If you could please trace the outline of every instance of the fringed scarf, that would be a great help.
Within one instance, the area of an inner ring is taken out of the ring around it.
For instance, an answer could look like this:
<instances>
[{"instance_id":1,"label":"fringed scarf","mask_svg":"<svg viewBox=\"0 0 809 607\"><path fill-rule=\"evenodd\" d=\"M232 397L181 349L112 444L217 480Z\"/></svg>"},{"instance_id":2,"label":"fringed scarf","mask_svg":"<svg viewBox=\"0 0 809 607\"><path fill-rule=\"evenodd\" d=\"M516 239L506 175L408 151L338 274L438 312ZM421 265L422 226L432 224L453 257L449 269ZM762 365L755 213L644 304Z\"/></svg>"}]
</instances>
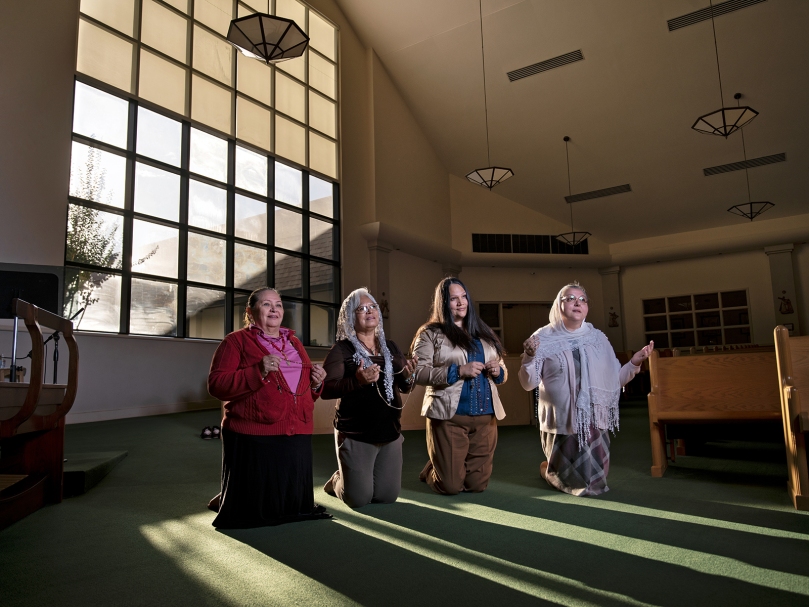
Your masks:
<instances>
[{"instance_id":1,"label":"fringed scarf","mask_svg":"<svg viewBox=\"0 0 809 607\"><path fill-rule=\"evenodd\" d=\"M580 448L590 438L590 426L614 432L619 429L619 408L620 384L619 377L620 367L610 344L604 333L585 322L578 330L570 331L562 325L556 328L550 324L543 327L534 334L539 336L540 343L535 355L536 376L539 377L539 367L545 359L556 356L564 363L564 352L578 349L580 354L581 370L581 385L575 402L577 431Z\"/></svg>"}]
</instances>

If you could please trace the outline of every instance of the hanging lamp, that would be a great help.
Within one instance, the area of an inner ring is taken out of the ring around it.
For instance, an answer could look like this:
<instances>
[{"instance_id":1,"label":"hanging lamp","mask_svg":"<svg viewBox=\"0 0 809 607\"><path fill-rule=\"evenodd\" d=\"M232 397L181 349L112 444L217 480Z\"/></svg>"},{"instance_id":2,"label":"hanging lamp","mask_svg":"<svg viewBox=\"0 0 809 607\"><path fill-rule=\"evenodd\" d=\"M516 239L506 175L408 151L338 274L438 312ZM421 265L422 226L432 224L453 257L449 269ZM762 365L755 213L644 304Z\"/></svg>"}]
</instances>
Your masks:
<instances>
[{"instance_id":1,"label":"hanging lamp","mask_svg":"<svg viewBox=\"0 0 809 607\"><path fill-rule=\"evenodd\" d=\"M724 107L724 101L718 52L718 48L715 29L713 4L710 0L711 18L719 84L720 98L720 109L699 117L691 128L701 133L722 136L726 138L730 135L743 127L751 121L758 115L757 111L748 106Z\"/></svg>"},{"instance_id":2,"label":"hanging lamp","mask_svg":"<svg viewBox=\"0 0 809 607\"><path fill-rule=\"evenodd\" d=\"M747 218L751 221L764 212L776 205L768 201L759 201L755 202L751 201L751 197L748 167L745 165L747 160L744 133L742 130L742 141L745 166L745 172L747 187L748 199L748 203L743 203L730 207L727 211L733 214ZM741 93L736 93L734 97L739 105L739 100L742 96Z\"/></svg>"},{"instance_id":3,"label":"hanging lamp","mask_svg":"<svg viewBox=\"0 0 809 607\"><path fill-rule=\"evenodd\" d=\"M471 182L487 188L490 190L500 183L508 179L514 175L512 169L503 167L492 166L490 156L487 98L485 71L485 48L483 35L482 14L482 0L479 2L482 54L484 101L485 116L486 126L487 156L488 167L476 169L466 175L466 178Z\"/></svg>"},{"instance_id":4,"label":"hanging lamp","mask_svg":"<svg viewBox=\"0 0 809 607\"><path fill-rule=\"evenodd\" d=\"M571 246L576 246L587 240L592 234L588 232L579 232L575 231L573 223L573 202L568 202L569 207L570 205L571 228L570 232L560 234L555 237L558 241ZM572 196L571 185L568 143L570 141L570 137L566 136L563 139L565 144L567 167L568 183L569 197Z\"/></svg>"},{"instance_id":5,"label":"hanging lamp","mask_svg":"<svg viewBox=\"0 0 809 607\"><path fill-rule=\"evenodd\" d=\"M299 57L303 54L310 39L297 24L292 20L274 16L264 13L255 13L250 15L232 20L227 35L227 40L242 53L247 56L261 60L268 64L282 61Z\"/></svg>"}]
</instances>

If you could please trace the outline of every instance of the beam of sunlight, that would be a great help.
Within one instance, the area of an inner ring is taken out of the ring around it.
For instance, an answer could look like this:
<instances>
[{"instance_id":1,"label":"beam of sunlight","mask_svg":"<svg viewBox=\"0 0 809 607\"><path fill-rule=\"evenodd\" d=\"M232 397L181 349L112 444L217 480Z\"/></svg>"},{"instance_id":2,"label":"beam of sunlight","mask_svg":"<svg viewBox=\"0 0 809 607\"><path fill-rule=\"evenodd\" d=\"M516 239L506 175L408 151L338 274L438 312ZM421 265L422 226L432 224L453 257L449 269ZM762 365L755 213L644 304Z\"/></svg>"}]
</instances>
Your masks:
<instances>
[{"instance_id":1,"label":"beam of sunlight","mask_svg":"<svg viewBox=\"0 0 809 607\"><path fill-rule=\"evenodd\" d=\"M588 507L621 513L645 516L687 523L737 531L773 537L809 541L809 535L801 533L776 529L697 516L627 504L602 500L589 500L560 494L545 496L535 496L531 499L560 503L577 507Z\"/></svg>"},{"instance_id":2,"label":"beam of sunlight","mask_svg":"<svg viewBox=\"0 0 809 607\"><path fill-rule=\"evenodd\" d=\"M472 503L454 502L450 508L434 503L425 503L423 494L403 490L402 494L410 497L401 497L397 501L483 522L550 535L559 538L592 545L630 555L690 569L706 574L724 577L769 588L781 590L787 588L799 593L809 595L809 577L755 566L736 559L636 538L542 518L510 512Z\"/></svg>"},{"instance_id":3,"label":"beam of sunlight","mask_svg":"<svg viewBox=\"0 0 809 607\"><path fill-rule=\"evenodd\" d=\"M339 515L334 519L335 523L422 556L525 594L565 606L589 606L596 607L608 601L630 605L647 605L625 595L592 588L580 582L479 552L387 521L367 516L355 511L341 509ZM567 593L554 590L553 587L567 589ZM588 596L590 600L579 597Z\"/></svg>"},{"instance_id":4,"label":"beam of sunlight","mask_svg":"<svg viewBox=\"0 0 809 607\"><path fill-rule=\"evenodd\" d=\"M179 569L217 596L218 600L235 607L247 604L258 605L356 605L355 601L257 550L226 535L216 532L210 524L210 515L206 513L142 526L140 532L155 548L170 558Z\"/></svg>"}]
</instances>

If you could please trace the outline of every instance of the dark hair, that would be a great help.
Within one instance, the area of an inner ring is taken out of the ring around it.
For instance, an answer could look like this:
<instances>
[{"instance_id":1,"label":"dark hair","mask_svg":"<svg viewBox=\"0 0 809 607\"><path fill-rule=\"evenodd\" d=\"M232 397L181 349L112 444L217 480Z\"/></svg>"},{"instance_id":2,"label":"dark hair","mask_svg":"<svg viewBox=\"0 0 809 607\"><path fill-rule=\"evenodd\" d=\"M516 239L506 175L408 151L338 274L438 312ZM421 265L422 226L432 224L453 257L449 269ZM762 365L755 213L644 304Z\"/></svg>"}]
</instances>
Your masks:
<instances>
[{"instance_id":1,"label":"dark hair","mask_svg":"<svg viewBox=\"0 0 809 607\"><path fill-rule=\"evenodd\" d=\"M244 327L246 328L250 326L251 320L248 311L253 309L256 305L260 294L265 291L273 291L280 297L280 293L274 288L265 286L255 290L249 295L243 319Z\"/></svg>"},{"instance_id":2,"label":"dark hair","mask_svg":"<svg viewBox=\"0 0 809 607\"><path fill-rule=\"evenodd\" d=\"M478 316L474 303L465 285L457 277L446 277L437 285L432 303L429 320L417 330L410 350L414 350L416 342L423 331L430 329L441 331L454 346L470 352L473 348L474 339L486 340L494 348L499 356L504 357L506 353L499 339L492 329ZM449 304L450 300L449 290L452 284L458 285L464 289L467 299L467 313L463 321L463 328L459 328L453 321Z\"/></svg>"}]
</instances>

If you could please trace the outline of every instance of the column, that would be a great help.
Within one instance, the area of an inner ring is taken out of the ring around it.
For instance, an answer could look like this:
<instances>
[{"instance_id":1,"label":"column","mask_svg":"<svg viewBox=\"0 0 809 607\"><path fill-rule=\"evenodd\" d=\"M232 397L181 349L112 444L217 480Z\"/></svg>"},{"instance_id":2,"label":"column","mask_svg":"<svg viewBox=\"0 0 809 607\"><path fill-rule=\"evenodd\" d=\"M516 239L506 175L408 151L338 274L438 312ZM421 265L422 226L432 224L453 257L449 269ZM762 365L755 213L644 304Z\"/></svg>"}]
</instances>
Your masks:
<instances>
[{"instance_id":1,"label":"column","mask_svg":"<svg viewBox=\"0 0 809 607\"><path fill-rule=\"evenodd\" d=\"M606 324L604 331L616 352L625 350L625 344L622 313L622 305L620 287L620 266L613 266L599 269L599 273L602 277L603 307Z\"/></svg>"},{"instance_id":2,"label":"column","mask_svg":"<svg viewBox=\"0 0 809 607\"><path fill-rule=\"evenodd\" d=\"M793 266L792 253L794 246L792 243L768 247L764 249L769 258L776 325L785 325L789 331L790 336L801 335L797 310L798 305Z\"/></svg>"}]
</instances>

